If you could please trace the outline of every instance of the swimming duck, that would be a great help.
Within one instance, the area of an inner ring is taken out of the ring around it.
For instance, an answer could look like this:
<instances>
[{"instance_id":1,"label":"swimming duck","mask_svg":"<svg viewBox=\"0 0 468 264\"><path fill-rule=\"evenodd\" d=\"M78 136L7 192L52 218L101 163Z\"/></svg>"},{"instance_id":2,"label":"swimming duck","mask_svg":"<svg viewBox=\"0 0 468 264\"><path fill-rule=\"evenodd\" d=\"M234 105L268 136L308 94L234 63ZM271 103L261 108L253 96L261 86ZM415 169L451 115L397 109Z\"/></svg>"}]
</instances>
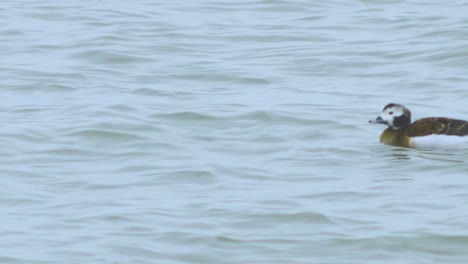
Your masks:
<instances>
[{"instance_id":1,"label":"swimming duck","mask_svg":"<svg viewBox=\"0 0 468 264\"><path fill-rule=\"evenodd\" d=\"M451 147L458 146L462 143L468 143L468 121L453 119L442 117L436 117L424 118L411 123L411 113L409 109L400 104L390 103L384 107L381 114L374 120L368 121L371 123L376 123L388 125L388 128L384 130L380 137L380 142L385 144L404 147L437 147L441 146Z\"/></svg>"}]
</instances>

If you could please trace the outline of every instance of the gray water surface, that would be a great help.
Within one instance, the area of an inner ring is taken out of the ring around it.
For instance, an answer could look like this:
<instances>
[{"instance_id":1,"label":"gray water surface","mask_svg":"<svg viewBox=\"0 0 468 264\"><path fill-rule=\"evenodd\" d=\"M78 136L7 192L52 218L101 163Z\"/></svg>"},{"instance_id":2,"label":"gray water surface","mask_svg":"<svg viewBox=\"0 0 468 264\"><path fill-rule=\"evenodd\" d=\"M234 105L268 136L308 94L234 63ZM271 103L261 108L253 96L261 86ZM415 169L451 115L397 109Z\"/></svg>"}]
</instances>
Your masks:
<instances>
[{"instance_id":1,"label":"gray water surface","mask_svg":"<svg viewBox=\"0 0 468 264\"><path fill-rule=\"evenodd\" d=\"M467 120L468 8L466 1L272 1L105 1L3 1L0 7L0 97L0 136L1 214L0 263L386 263L466 263L468 259L468 150L408 149L382 145L377 142L383 126L368 124L388 102L403 103L413 111L413 117L445 116Z\"/></svg>"}]
</instances>

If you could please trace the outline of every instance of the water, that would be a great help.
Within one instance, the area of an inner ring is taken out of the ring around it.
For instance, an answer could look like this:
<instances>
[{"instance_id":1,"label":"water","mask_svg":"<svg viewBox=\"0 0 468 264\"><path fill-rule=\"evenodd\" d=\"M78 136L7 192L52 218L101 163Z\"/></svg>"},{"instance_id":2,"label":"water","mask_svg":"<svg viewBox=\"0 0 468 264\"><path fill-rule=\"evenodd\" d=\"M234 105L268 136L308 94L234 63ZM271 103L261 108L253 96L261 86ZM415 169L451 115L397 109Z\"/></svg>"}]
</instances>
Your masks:
<instances>
[{"instance_id":1,"label":"water","mask_svg":"<svg viewBox=\"0 0 468 264\"><path fill-rule=\"evenodd\" d=\"M467 100L468 32L466 28L468 5L462 1L324 1L145 1L109 2L29 1L2 1L0 20L1 133L0 172L2 178L0 259L1 263L466 263L468 239L468 167L466 150L406 149L378 144L378 138L384 127L368 124L388 102L404 103L416 118L438 115L468 120Z\"/></svg>"}]
</instances>

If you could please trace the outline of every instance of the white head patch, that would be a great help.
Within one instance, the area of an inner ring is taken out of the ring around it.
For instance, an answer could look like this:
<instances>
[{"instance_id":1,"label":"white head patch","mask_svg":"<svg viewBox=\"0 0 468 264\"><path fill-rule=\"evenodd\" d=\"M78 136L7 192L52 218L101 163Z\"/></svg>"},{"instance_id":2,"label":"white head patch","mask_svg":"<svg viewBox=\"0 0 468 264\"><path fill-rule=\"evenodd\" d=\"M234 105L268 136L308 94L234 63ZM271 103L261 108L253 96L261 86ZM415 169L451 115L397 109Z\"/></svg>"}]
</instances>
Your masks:
<instances>
[{"instance_id":1,"label":"white head patch","mask_svg":"<svg viewBox=\"0 0 468 264\"><path fill-rule=\"evenodd\" d=\"M405 127L410 124L411 120L411 114L409 110L405 107L403 105L390 103L386 106L385 107L380 115L380 118L389 126L393 129L396 130Z\"/></svg>"}]
</instances>

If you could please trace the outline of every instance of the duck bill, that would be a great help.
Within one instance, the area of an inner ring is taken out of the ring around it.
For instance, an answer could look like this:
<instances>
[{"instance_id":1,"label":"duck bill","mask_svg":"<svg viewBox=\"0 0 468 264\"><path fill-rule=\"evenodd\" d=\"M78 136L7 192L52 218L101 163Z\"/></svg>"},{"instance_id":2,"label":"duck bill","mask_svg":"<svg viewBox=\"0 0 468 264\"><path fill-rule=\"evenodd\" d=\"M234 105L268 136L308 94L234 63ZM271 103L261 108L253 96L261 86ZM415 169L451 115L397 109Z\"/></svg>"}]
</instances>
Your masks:
<instances>
[{"instance_id":1,"label":"duck bill","mask_svg":"<svg viewBox=\"0 0 468 264\"><path fill-rule=\"evenodd\" d=\"M383 124L387 124L387 122L383 120L379 115L375 120L370 120L369 123Z\"/></svg>"}]
</instances>

